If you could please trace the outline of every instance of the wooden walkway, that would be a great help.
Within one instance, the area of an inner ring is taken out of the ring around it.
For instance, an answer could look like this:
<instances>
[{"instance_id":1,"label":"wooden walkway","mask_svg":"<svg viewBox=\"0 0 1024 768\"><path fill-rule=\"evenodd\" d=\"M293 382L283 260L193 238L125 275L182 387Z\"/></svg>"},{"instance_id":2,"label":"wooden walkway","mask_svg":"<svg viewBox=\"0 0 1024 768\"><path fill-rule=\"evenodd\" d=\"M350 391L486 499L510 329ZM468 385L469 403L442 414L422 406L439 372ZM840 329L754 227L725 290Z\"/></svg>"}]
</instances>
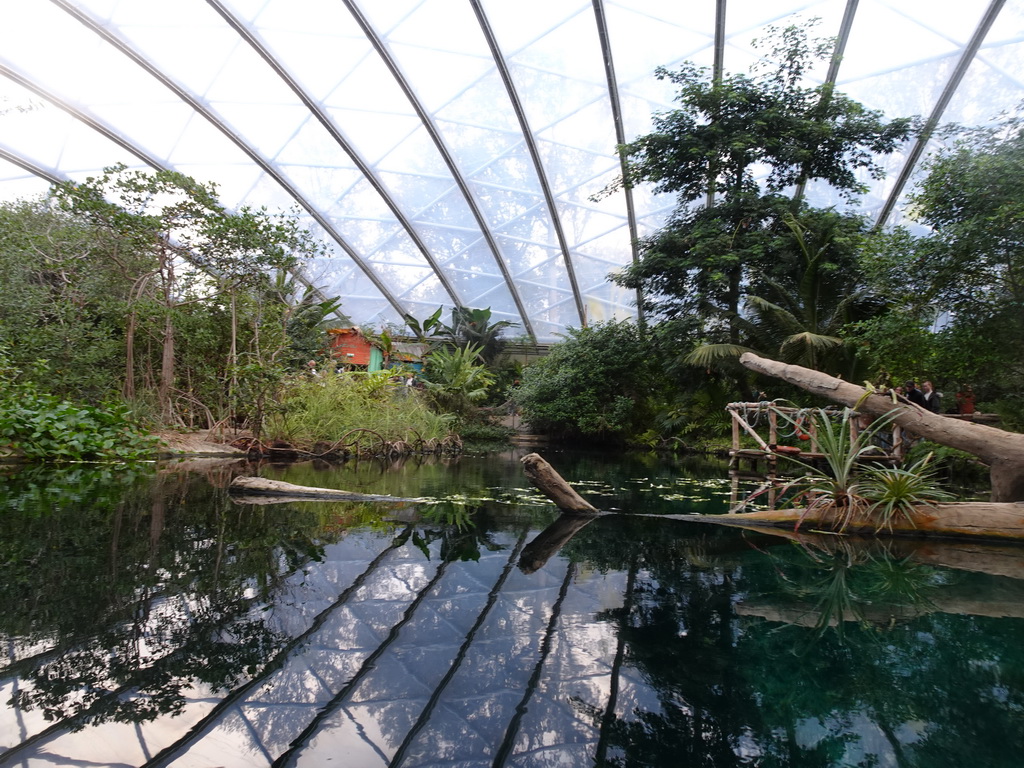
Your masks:
<instances>
[{"instance_id":1,"label":"wooden walkway","mask_svg":"<svg viewBox=\"0 0 1024 768\"><path fill-rule=\"evenodd\" d=\"M770 401L730 403L727 407L732 422L732 442L729 454L729 467L731 471L740 471L742 462L746 462L751 473L756 475L775 474L779 459L794 458L807 463L813 463L824 458L818 442L816 427L812 414L819 415L823 412L840 419L843 415L843 409L798 408L778 405ZM894 425L891 429L879 432L878 452L866 454L863 459L886 463L900 463L910 445L902 428ZM857 416L850 421L850 444L857 440L862 428L861 420L866 417ZM758 447L744 447L740 439L745 435L752 439Z\"/></svg>"}]
</instances>

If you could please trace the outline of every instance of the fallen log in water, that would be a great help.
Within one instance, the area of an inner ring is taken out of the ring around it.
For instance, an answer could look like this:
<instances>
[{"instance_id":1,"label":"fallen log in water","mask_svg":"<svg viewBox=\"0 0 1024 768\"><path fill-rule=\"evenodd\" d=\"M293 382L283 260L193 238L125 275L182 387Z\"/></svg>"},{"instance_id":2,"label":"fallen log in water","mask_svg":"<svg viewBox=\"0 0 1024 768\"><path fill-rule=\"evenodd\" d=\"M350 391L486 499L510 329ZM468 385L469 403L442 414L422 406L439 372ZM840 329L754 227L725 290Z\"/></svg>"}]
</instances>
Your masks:
<instances>
[{"instance_id":1,"label":"fallen log in water","mask_svg":"<svg viewBox=\"0 0 1024 768\"><path fill-rule=\"evenodd\" d=\"M867 518L855 519L844 525L832 513L809 514L803 509L774 510L718 515L671 515L674 519L756 529L782 527L804 531L843 532L853 534L935 537L980 538L1003 540L1024 540L1024 502L957 502L918 507L912 521L901 516L893 517L891 528L875 519Z\"/></svg>"},{"instance_id":2,"label":"fallen log in water","mask_svg":"<svg viewBox=\"0 0 1024 768\"><path fill-rule=\"evenodd\" d=\"M527 478L565 513L580 515L596 515L600 514L598 509L594 507L573 490L569 484L537 453L531 453L521 459Z\"/></svg>"},{"instance_id":3,"label":"fallen log in water","mask_svg":"<svg viewBox=\"0 0 1024 768\"><path fill-rule=\"evenodd\" d=\"M418 502L427 501L426 499L404 498L382 495L361 494L342 490L302 486L285 482L250 476L240 476L233 479L228 489L230 493L267 497L281 497L281 501L308 501L312 500L349 501L406 502Z\"/></svg>"}]
</instances>

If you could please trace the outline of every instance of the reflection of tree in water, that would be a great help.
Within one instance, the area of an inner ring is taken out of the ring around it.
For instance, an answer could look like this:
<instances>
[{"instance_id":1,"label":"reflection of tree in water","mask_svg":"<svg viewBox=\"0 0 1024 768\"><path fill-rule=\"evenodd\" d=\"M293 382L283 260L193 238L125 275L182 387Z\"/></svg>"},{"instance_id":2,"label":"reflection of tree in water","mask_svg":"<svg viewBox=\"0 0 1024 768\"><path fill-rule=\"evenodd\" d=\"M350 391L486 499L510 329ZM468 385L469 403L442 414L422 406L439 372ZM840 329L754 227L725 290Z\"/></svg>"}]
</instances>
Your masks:
<instances>
[{"instance_id":1,"label":"reflection of tree in water","mask_svg":"<svg viewBox=\"0 0 1024 768\"><path fill-rule=\"evenodd\" d=\"M234 507L222 491L181 477L159 477L81 469L60 473L48 468L43 478L27 471L5 480L5 496L13 501L0 522L0 600L6 609L0 619L0 632L14 648L47 648L10 662L1 672L28 682L13 698L21 709L41 709L49 720L72 719L66 725L79 728L88 722L149 720L183 707L182 692L199 682L220 691L257 670L284 640L266 625L262 608L293 570L322 556L321 521L314 513Z\"/></svg>"},{"instance_id":2,"label":"reflection of tree in water","mask_svg":"<svg viewBox=\"0 0 1024 768\"><path fill-rule=\"evenodd\" d=\"M831 766L884 764L936 768L969 765L1016 766L1024 745L1024 650L1022 621L931 612L931 601L946 590L991 591L993 578L971 573L956 576L877 549L866 552L838 547L813 552L794 547L736 554L737 535L685 538L693 529L681 526L673 533L662 523L606 518L582 530L562 552L600 569L636 570L636 585L623 607L600 616L615 624L624 648L624 666L638 670L657 695L660 707L613 713L595 710L588 713L601 731L597 765L624 766L683 765ZM774 620L737 615L736 608L760 596L771 596ZM783 623L784 610L795 605L803 623ZM839 616L850 619L844 633L835 629Z\"/></svg>"},{"instance_id":3,"label":"reflection of tree in water","mask_svg":"<svg viewBox=\"0 0 1024 768\"><path fill-rule=\"evenodd\" d=\"M781 593L773 593L773 600L785 602L787 594L798 601L785 620L814 627L816 639L828 630L834 631L841 643L848 623L887 624L910 619L933 608L929 596L945 581L937 569L917 563L912 556L900 557L880 541L866 542L834 537L823 537L772 550L769 556L776 570Z\"/></svg>"},{"instance_id":4,"label":"reflection of tree in water","mask_svg":"<svg viewBox=\"0 0 1024 768\"><path fill-rule=\"evenodd\" d=\"M639 710L622 714L605 711L590 713L600 730L598 764L621 766L683 765L720 766L743 764L738 755L758 712L755 701L731 655L736 629L732 605L737 554L747 548L733 535L722 537L701 528L701 536L675 536L663 521L622 518L604 518L581 532L564 550L566 556L584 558L591 567L637 572L624 607L606 612L600 617L615 623L618 636L625 645L623 664L640 670L659 698L660 710Z\"/></svg>"},{"instance_id":5,"label":"reflection of tree in water","mask_svg":"<svg viewBox=\"0 0 1024 768\"><path fill-rule=\"evenodd\" d=\"M479 506L450 501L444 501L422 506L421 512L423 524L413 536L413 541L430 560L429 544L434 541L440 541L440 559L445 560L479 561L481 547L490 552L500 551L503 547L494 541L490 526L493 522Z\"/></svg>"},{"instance_id":6,"label":"reflection of tree in water","mask_svg":"<svg viewBox=\"0 0 1024 768\"><path fill-rule=\"evenodd\" d=\"M765 739L765 746L776 754L791 755L808 749L796 730L816 727L833 730L815 746L828 745L835 766L841 764L844 750L862 751L872 738L884 745L875 747L891 764L928 767L1017 764L1024 741L1020 718L1024 708L1024 656L1021 621L933 611L938 603L959 611L965 605L961 596L997 591L999 579L978 574L957 573L956 578L875 545L867 547L837 542L814 551L787 547L773 555L771 566L780 577L774 592L777 606L795 598L806 615L808 604L821 615L808 615L801 624L778 625L777 621L751 621L745 627L738 646L747 660L745 675L760 692L767 727L786 738ZM836 600L832 578L838 571L850 594ZM865 762L880 757L866 754ZM846 623L844 633L835 628Z\"/></svg>"}]
</instances>

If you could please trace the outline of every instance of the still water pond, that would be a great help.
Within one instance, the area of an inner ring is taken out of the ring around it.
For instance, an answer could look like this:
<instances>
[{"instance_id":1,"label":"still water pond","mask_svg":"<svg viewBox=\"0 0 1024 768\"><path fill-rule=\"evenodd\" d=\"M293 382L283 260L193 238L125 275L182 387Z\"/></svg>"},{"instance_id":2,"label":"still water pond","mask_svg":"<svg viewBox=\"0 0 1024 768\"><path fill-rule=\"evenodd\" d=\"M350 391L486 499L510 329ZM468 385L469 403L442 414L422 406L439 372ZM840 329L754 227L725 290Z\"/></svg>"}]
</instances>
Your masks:
<instances>
[{"instance_id":1,"label":"still water pond","mask_svg":"<svg viewBox=\"0 0 1024 768\"><path fill-rule=\"evenodd\" d=\"M371 462L338 467L223 464L198 471L179 465L135 471L0 469L0 688L0 766L921 766L1019 766L1024 749L1024 549L907 543L886 546L839 537L771 536L657 517L664 514L725 511L734 493L723 467L546 452L550 462L606 515L582 527L564 519L525 482L516 451L443 461L415 459L387 467ZM255 474L302 484L430 500L404 503L260 502L230 497L225 488L235 474Z\"/></svg>"}]
</instances>

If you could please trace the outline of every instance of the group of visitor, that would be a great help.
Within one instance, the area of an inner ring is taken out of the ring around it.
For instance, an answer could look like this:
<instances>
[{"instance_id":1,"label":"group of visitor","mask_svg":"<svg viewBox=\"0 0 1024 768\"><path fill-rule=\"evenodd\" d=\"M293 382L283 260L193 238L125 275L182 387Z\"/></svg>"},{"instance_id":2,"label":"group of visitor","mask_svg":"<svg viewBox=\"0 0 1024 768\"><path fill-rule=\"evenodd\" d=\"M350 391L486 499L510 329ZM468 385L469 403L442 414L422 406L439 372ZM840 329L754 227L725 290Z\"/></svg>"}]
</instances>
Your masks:
<instances>
[{"instance_id":1,"label":"group of visitor","mask_svg":"<svg viewBox=\"0 0 1024 768\"><path fill-rule=\"evenodd\" d=\"M903 396L909 401L925 409L934 413L942 413L941 406L942 394L935 390L931 381L927 380L922 382L920 388L918 388L916 382L912 380L907 380L903 387Z\"/></svg>"},{"instance_id":2,"label":"group of visitor","mask_svg":"<svg viewBox=\"0 0 1024 768\"><path fill-rule=\"evenodd\" d=\"M923 381L919 388L914 380L907 380L902 387L897 387L895 392L907 400L933 413L943 413L942 406L942 393L936 390L930 380ZM966 385L956 393L956 410L951 412L968 415L975 413L975 396L971 385Z\"/></svg>"}]
</instances>

